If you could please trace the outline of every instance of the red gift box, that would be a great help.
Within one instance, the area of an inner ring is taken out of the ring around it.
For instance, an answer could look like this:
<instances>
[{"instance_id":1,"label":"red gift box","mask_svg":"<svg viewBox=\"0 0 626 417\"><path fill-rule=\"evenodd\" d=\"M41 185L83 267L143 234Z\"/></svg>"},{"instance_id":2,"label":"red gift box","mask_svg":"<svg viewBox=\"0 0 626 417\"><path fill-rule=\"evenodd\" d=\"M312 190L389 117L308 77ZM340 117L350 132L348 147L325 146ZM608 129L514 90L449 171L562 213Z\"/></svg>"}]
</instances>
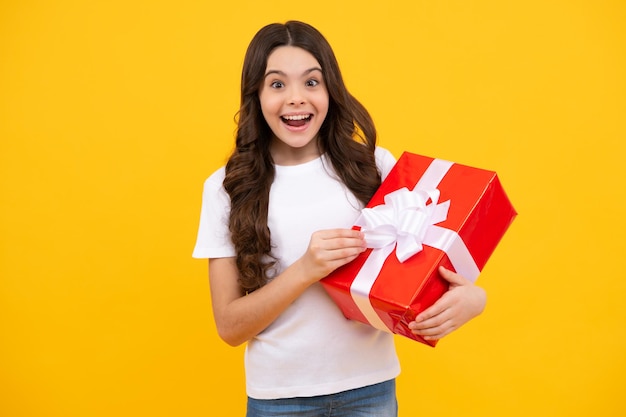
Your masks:
<instances>
[{"instance_id":1,"label":"red gift box","mask_svg":"<svg viewBox=\"0 0 626 417\"><path fill-rule=\"evenodd\" d=\"M336 270L320 282L346 317L435 347L436 341L427 341L411 332L407 325L421 312L438 300L448 289L448 283L438 274L438 266L442 265L459 273L469 280L474 281L517 214L506 195L495 172L404 152L363 211L354 228L362 228L369 248L353 261Z\"/></svg>"}]
</instances>

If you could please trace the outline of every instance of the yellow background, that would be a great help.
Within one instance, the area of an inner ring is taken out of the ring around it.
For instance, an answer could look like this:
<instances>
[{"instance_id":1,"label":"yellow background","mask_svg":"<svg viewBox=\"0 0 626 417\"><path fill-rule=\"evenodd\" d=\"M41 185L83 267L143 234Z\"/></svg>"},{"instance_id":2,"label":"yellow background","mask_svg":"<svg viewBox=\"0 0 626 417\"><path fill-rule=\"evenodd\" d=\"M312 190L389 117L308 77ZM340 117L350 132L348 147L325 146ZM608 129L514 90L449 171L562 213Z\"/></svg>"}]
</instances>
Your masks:
<instances>
[{"instance_id":1,"label":"yellow background","mask_svg":"<svg viewBox=\"0 0 626 417\"><path fill-rule=\"evenodd\" d=\"M398 390L402 416L625 416L626 335L625 224L626 4L622 1L314 1L71 1L3 0L0 4L0 415L8 417L175 416L243 415L245 398L241 348L230 348L218 339L212 320L205 261L192 260L203 179L223 163L232 146L241 64L248 41L263 24L295 18L312 23L326 35L336 51L350 90L370 109L379 130L381 144L398 156L405 149L496 171L520 214L478 280L490 294L486 312L433 349L399 337L398 348L403 367Z\"/></svg>"}]
</instances>

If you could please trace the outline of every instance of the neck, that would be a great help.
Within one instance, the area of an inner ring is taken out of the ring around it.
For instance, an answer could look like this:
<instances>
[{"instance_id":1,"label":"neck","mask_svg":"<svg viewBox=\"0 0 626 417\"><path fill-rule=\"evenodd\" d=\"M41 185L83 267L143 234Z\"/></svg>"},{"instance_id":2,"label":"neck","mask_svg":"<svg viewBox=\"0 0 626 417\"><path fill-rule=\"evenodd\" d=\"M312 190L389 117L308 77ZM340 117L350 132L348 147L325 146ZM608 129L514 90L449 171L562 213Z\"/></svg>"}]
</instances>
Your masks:
<instances>
[{"instance_id":1,"label":"neck","mask_svg":"<svg viewBox=\"0 0 626 417\"><path fill-rule=\"evenodd\" d=\"M320 151L317 145L317 141L312 141L308 144L302 147L292 147L277 139L274 139L271 146L270 153L275 164L283 166L297 165L312 161L320 156Z\"/></svg>"}]
</instances>

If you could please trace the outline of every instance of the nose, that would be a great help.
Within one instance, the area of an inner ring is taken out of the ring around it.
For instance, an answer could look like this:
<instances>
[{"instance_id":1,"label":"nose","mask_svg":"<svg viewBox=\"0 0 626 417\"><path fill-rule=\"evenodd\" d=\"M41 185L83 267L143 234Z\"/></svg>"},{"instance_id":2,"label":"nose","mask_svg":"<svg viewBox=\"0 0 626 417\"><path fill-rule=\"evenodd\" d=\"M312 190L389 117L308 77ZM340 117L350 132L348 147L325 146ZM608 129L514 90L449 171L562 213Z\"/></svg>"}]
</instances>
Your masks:
<instances>
[{"instance_id":1,"label":"nose","mask_svg":"<svg viewBox=\"0 0 626 417\"><path fill-rule=\"evenodd\" d=\"M301 105L306 103L305 93L301 87L297 86L292 86L292 87L289 92L288 101L289 105Z\"/></svg>"}]
</instances>

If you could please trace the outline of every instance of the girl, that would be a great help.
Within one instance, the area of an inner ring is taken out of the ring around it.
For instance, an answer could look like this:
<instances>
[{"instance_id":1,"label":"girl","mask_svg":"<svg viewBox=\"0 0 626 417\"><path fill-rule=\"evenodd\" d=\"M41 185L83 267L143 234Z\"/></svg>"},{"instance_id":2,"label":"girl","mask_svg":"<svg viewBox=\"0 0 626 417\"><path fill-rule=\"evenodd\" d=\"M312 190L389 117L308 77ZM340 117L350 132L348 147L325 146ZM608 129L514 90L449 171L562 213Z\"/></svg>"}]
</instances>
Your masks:
<instances>
[{"instance_id":1,"label":"girl","mask_svg":"<svg viewBox=\"0 0 626 417\"><path fill-rule=\"evenodd\" d=\"M400 371L392 335L355 321L346 320L318 281L340 266L350 262L367 247L362 234L350 227L396 161L389 152L376 146L376 131L367 110L346 90L334 53L325 38L312 26L291 20L285 24L269 24L256 34L248 47L243 67L236 147L226 165L205 181L200 225L193 257L208 258L213 311L220 338L234 346L247 342L245 355L248 416L398 416L394 381ZM440 273L450 284L450 290L410 325L412 331L432 340L441 338L483 311L486 298L483 290L452 271L441 269Z\"/></svg>"}]
</instances>

